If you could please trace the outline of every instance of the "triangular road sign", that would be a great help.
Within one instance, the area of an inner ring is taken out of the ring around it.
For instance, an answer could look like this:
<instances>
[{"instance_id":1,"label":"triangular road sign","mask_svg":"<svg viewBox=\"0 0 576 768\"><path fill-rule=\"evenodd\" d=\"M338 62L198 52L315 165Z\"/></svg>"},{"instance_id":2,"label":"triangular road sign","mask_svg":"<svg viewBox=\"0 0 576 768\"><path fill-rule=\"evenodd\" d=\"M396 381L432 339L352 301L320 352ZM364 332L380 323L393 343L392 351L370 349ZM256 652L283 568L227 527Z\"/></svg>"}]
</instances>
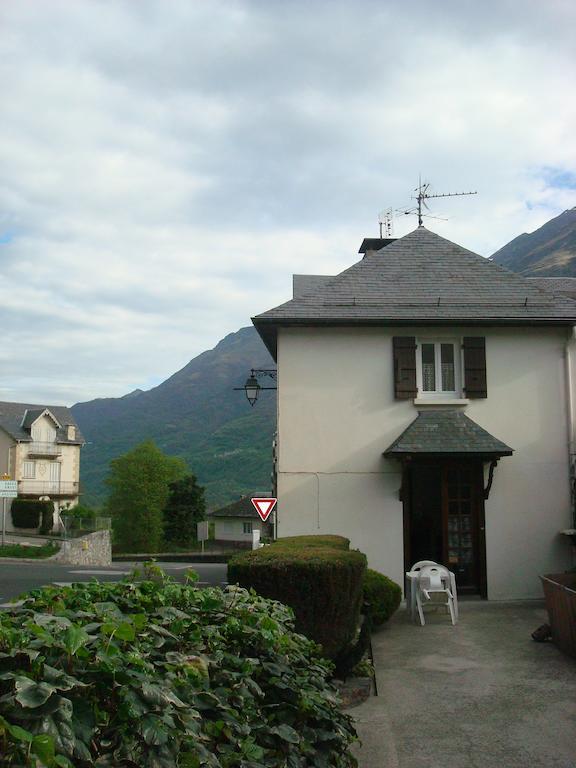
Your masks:
<instances>
[{"instance_id":1,"label":"triangular road sign","mask_svg":"<svg viewBox=\"0 0 576 768\"><path fill-rule=\"evenodd\" d=\"M251 501L263 522L266 522L268 518L275 506L277 502L277 498L268 497L266 498L251 498Z\"/></svg>"}]
</instances>

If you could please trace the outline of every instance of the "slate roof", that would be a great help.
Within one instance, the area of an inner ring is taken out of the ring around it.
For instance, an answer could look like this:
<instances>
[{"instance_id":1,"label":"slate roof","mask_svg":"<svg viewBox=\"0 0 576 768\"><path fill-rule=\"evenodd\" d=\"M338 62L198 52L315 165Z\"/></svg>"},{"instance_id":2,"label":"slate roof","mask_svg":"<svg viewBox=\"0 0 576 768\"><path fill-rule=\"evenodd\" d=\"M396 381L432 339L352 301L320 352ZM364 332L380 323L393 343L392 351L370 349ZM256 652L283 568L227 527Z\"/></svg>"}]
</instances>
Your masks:
<instances>
[{"instance_id":1,"label":"slate roof","mask_svg":"<svg viewBox=\"0 0 576 768\"><path fill-rule=\"evenodd\" d=\"M246 496L226 506L208 513L208 517L229 518L227 517L242 518L254 518L259 519L259 515L251 502L251 496Z\"/></svg>"},{"instance_id":2,"label":"slate roof","mask_svg":"<svg viewBox=\"0 0 576 768\"><path fill-rule=\"evenodd\" d=\"M513 272L421 227L375 252L370 252L360 261L333 278L319 282L314 289L251 319L270 351L275 357L277 327L290 325L364 325L473 324L477 325L570 324L576 323L576 306L570 298L553 294L543 289L534 281Z\"/></svg>"},{"instance_id":3,"label":"slate roof","mask_svg":"<svg viewBox=\"0 0 576 768\"><path fill-rule=\"evenodd\" d=\"M459 410L432 409L420 412L418 416L390 446L382 454L390 458L416 454L453 455L470 455L501 456L512 455L513 449L494 437Z\"/></svg>"},{"instance_id":4,"label":"slate roof","mask_svg":"<svg viewBox=\"0 0 576 768\"><path fill-rule=\"evenodd\" d=\"M568 296L573 299L576 299L576 278L572 277L549 277L545 278L541 277L528 277L529 280L534 282L539 288L559 296Z\"/></svg>"},{"instance_id":5,"label":"slate roof","mask_svg":"<svg viewBox=\"0 0 576 768\"><path fill-rule=\"evenodd\" d=\"M41 405L7 402L0 402L0 427L17 441L31 442L30 427L35 419L43 413L45 409L49 410L57 420L62 428L57 430L57 443L64 444L84 444L85 440L69 408L62 406ZM66 425L74 425L76 429L76 439L71 441L66 438ZM22 423L27 410L26 419L23 427Z\"/></svg>"}]
</instances>

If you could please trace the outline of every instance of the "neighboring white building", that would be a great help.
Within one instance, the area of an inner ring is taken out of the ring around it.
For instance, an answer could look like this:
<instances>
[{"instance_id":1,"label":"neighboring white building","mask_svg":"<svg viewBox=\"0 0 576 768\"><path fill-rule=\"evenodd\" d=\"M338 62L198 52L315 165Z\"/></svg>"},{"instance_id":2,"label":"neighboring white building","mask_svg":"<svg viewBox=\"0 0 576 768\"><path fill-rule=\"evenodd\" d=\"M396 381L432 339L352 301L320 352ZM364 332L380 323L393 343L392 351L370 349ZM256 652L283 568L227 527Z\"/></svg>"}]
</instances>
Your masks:
<instances>
[{"instance_id":1,"label":"neighboring white building","mask_svg":"<svg viewBox=\"0 0 576 768\"><path fill-rule=\"evenodd\" d=\"M79 497L80 450L85 441L70 410L66 407L22 404L9 402L0 402L0 474L5 474L18 481L18 496L31 499L48 498L54 502L56 524L58 524L58 514L64 508L77 504ZM11 516L7 514L7 528L12 529Z\"/></svg>"},{"instance_id":2,"label":"neighboring white building","mask_svg":"<svg viewBox=\"0 0 576 768\"><path fill-rule=\"evenodd\" d=\"M246 496L226 506L207 514L207 519L214 524L214 541L224 544L238 544L251 547L254 531L260 531L260 539L272 537L272 527L270 522L263 522L256 511L251 501L251 496Z\"/></svg>"},{"instance_id":3,"label":"neighboring white building","mask_svg":"<svg viewBox=\"0 0 576 768\"><path fill-rule=\"evenodd\" d=\"M554 282L524 278L421 227L399 240L365 241L363 259L336 277L294 276L294 299L252 319L278 366L277 535L340 533L368 555L369 565L402 584L404 571L417 559L433 559L454 569L460 589L494 599L540 597L539 574L562 570L572 562L569 540L559 532L573 526L571 490L574 443L573 383L576 379L573 325L576 321L576 302Z\"/></svg>"}]
</instances>

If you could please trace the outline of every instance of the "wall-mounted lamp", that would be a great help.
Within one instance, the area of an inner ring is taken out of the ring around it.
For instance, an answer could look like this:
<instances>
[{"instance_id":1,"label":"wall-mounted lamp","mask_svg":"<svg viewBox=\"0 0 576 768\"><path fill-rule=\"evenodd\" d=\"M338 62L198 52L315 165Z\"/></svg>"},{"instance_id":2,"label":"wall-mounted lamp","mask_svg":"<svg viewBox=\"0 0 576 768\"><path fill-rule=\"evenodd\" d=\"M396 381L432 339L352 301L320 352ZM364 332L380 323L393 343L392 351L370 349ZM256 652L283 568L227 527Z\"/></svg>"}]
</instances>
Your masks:
<instances>
[{"instance_id":1,"label":"wall-mounted lamp","mask_svg":"<svg viewBox=\"0 0 576 768\"><path fill-rule=\"evenodd\" d=\"M264 387L259 384L258 379L267 376L274 380L277 379L277 369L251 369L250 375L247 379L243 387L235 387L234 390L243 390L250 405L254 406L261 390L276 390L278 387Z\"/></svg>"}]
</instances>

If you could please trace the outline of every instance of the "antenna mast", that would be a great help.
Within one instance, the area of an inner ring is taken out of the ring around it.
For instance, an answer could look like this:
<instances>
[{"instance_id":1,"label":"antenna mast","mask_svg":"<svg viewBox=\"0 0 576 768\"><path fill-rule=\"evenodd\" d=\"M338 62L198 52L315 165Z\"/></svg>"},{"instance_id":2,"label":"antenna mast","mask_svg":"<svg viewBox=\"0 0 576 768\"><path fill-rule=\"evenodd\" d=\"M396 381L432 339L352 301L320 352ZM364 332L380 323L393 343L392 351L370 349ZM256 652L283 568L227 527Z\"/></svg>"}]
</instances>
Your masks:
<instances>
[{"instance_id":1,"label":"antenna mast","mask_svg":"<svg viewBox=\"0 0 576 768\"><path fill-rule=\"evenodd\" d=\"M393 211L391 207L380 213L378 219L379 223L380 239L393 237Z\"/></svg>"},{"instance_id":2,"label":"antenna mast","mask_svg":"<svg viewBox=\"0 0 576 768\"><path fill-rule=\"evenodd\" d=\"M419 181L419 187L413 190L419 194L412 197L417 200L418 225L422 226L423 220L422 206L428 210L428 207L425 201L429 199L438 198L473 195L477 194L477 191L461 192L454 193L432 194L429 193L430 183L426 182L422 183L421 178Z\"/></svg>"}]
</instances>

